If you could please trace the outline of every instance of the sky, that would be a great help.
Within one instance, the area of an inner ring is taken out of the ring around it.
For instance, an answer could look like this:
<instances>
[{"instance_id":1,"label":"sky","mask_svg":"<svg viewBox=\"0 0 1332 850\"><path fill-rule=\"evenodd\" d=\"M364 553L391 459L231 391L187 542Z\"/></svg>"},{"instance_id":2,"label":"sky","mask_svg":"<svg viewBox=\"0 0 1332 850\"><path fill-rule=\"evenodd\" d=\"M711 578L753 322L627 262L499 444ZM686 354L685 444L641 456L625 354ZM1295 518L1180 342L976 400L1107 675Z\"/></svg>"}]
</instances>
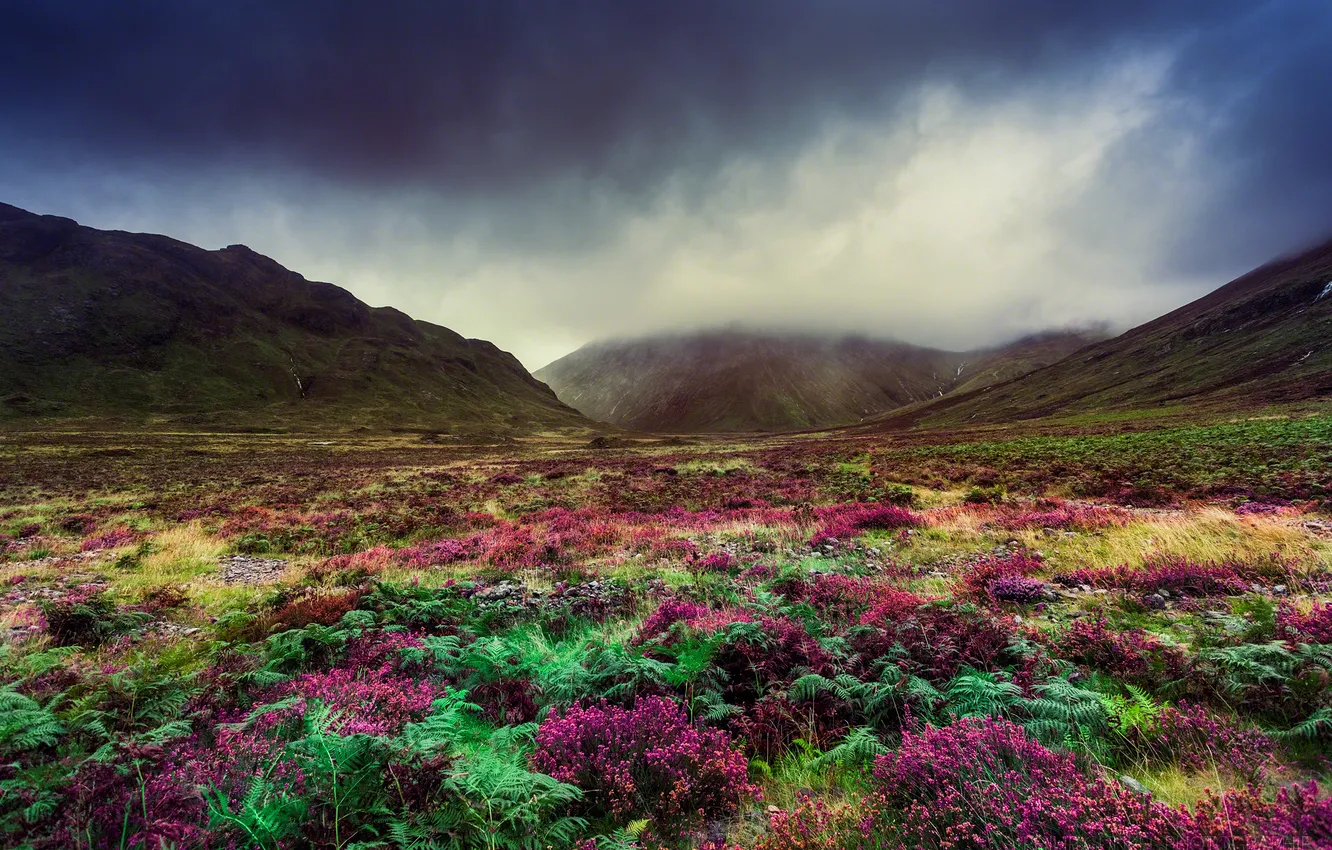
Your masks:
<instances>
[{"instance_id":1,"label":"sky","mask_svg":"<svg viewBox=\"0 0 1332 850\"><path fill-rule=\"evenodd\" d=\"M1033 331L1105 322L1122 330L1185 303L1266 260L1332 234L1332 3L1327 0L931 0L415 0L291 2L287 0L7 0L0 24L0 201L99 227L164 233L211 249L242 242L305 275L508 349L533 370L591 340L729 325L876 336L958 350L993 345Z\"/></svg>"}]
</instances>

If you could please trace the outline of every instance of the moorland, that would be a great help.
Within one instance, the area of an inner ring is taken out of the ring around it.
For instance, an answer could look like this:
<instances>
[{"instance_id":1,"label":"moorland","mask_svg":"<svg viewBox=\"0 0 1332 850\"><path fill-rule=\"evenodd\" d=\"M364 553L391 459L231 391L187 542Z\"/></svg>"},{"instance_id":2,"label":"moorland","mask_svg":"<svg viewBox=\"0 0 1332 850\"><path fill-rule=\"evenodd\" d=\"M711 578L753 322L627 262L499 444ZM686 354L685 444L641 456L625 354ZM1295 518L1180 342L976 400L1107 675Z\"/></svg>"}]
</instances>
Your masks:
<instances>
[{"instance_id":1,"label":"moorland","mask_svg":"<svg viewBox=\"0 0 1332 850\"><path fill-rule=\"evenodd\" d=\"M783 848L925 847L1315 848L1332 839L1332 804L1324 795L1332 702L1332 407L1317 401L1234 414L1158 411L939 432L703 437L544 435L461 441L430 434L218 433L45 427L0 436L0 843L22 847Z\"/></svg>"}]
</instances>

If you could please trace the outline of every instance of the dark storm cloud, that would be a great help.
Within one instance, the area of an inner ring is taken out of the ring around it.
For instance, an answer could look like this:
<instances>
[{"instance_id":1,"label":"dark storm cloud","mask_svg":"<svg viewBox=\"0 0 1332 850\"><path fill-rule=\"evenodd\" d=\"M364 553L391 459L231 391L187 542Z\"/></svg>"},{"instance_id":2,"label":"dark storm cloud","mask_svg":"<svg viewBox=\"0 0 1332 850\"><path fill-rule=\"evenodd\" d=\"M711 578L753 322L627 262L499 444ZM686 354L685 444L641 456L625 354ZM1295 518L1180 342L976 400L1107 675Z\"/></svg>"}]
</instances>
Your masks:
<instances>
[{"instance_id":1,"label":"dark storm cloud","mask_svg":"<svg viewBox=\"0 0 1332 850\"><path fill-rule=\"evenodd\" d=\"M735 322L895 336L927 344L972 348L1045 327L1105 319L1122 328L1179 305L1269 257L1332 231L1332 3L1327 0L671 0L471 0L467 2L208 2L140 0L12 0L0 5L0 199L100 226L163 232L212 247L242 241L309 275L346 284L362 297L498 342L535 366L592 338Z\"/></svg>"},{"instance_id":2,"label":"dark storm cloud","mask_svg":"<svg viewBox=\"0 0 1332 850\"><path fill-rule=\"evenodd\" d=\"M1087 0L947 0L927 3L866 0L673 0L667 3L626 0L411 2L126 2L115 0L10 0L0 23L0 106L14 142L62 142L82 153L111 157L258 161L362 180L427 181L446 188L489 192L564 173L603 178L632 191L686 164L713 164L735 147L758 148L798 143L828 112L880 109L884 100L928 74L956 73L980 86L1078 61L1090 52L1178 37L1210 22L1232 20L1249 4L1212 0L1163 2Z\"/></svg>"}]
</instances>

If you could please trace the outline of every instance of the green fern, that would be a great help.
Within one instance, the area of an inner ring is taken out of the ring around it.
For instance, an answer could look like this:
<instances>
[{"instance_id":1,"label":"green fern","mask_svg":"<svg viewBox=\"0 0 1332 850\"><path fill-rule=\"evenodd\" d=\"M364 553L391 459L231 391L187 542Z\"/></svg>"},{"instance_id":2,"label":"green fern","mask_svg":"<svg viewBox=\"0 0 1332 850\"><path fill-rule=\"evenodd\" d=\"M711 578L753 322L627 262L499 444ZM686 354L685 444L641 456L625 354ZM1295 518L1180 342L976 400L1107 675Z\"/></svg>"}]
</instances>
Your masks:
<instances>
[{"instance_id":1,"label":"green fern","mask_svg":"<svg viewBox=\"0 0 1332 850\"><path fill-rule=\"evenodd\" d=\"M1318 709L1306 718L1288 729L1270 731L1267 733L1278 740L1289 741L1305 740L1310 741L1319 739L1332 733L1332 708L1323 707Z\"/></svg>"},{"instance_id":2,"label":"green fern","mask_svg":"<svg viewBox=\"0 0 1332 850\"><path fill-rule=\"evenodd\" d=\"M1101 705L1106 714L1109 725L1120 735L1127 735L1136 730L1149 729L1153 727L1163 707L1138 686L1129 684L1124 687L1130 696L1126 697L1120 694L1099 694Z\"/></svg>"},{"instance_id":3,"label":"green fern","mask_svg":"<svg viewBox=\"0 0 1332 850\"><path fill-rule=\"evenodd\" d=\"M999 677L1003 675L981 671L967 670L955 677L946 687L944 691L947 700L946 711L953 719L987 716L1002 717L1022 701L1022 691L1016 684Z\"/></svg>"},{"instance_id":4,"label":"green fern","mask_svg":"<svg viewBox=\"0 0 1332 850\"><path fill-rule=\"evenodd\" d=\"M16 683L0 688L0 753L6 753L30 750L45 746L56 746L65 730L63 725L51 711L34 700L16 691Z\"/></svg>"},{"instance_id":5,"label":"green fern","mask_svg":"<svg viewBox=\"0 0 1332 850\"><path fill-rule=\"evenodd\" d=\"M880 739L873 729L868 727L860 727L850 731L838 744L817 758L815 762L818 766L836 765L859 766L872 764L876 758L889 752L888 748Z\"/></svg>"}]
</instances>

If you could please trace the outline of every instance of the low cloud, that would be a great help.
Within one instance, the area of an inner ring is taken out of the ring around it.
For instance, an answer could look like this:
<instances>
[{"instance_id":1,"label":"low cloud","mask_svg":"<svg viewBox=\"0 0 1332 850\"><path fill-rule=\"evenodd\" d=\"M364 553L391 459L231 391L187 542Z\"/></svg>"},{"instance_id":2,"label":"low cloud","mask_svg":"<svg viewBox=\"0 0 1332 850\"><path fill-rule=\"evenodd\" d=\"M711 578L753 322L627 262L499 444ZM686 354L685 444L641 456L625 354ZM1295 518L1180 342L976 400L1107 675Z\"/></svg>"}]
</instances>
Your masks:
<instances>
[{"instance_id":1,"label":"low cloud","mask_svg":"<svg viewBox=\"0 0 1332 850\"><path fill-rule=\"evenodd\" d=\"M993 344L1033 330L1102 321L1122 329L1186 302L1265 259L1332 231L1332 52L1332 6L1321 0L1048 3L958 0L932 5L851 0L732 2L393 2L369 15L359 3L94 4L20 0L0 37L0 200L106 227L161 232L211 248L241 241L307 275L510 349L533 369L592 339L727 325L868 334L957 349Z\"/></svg>"}]
</instances>

